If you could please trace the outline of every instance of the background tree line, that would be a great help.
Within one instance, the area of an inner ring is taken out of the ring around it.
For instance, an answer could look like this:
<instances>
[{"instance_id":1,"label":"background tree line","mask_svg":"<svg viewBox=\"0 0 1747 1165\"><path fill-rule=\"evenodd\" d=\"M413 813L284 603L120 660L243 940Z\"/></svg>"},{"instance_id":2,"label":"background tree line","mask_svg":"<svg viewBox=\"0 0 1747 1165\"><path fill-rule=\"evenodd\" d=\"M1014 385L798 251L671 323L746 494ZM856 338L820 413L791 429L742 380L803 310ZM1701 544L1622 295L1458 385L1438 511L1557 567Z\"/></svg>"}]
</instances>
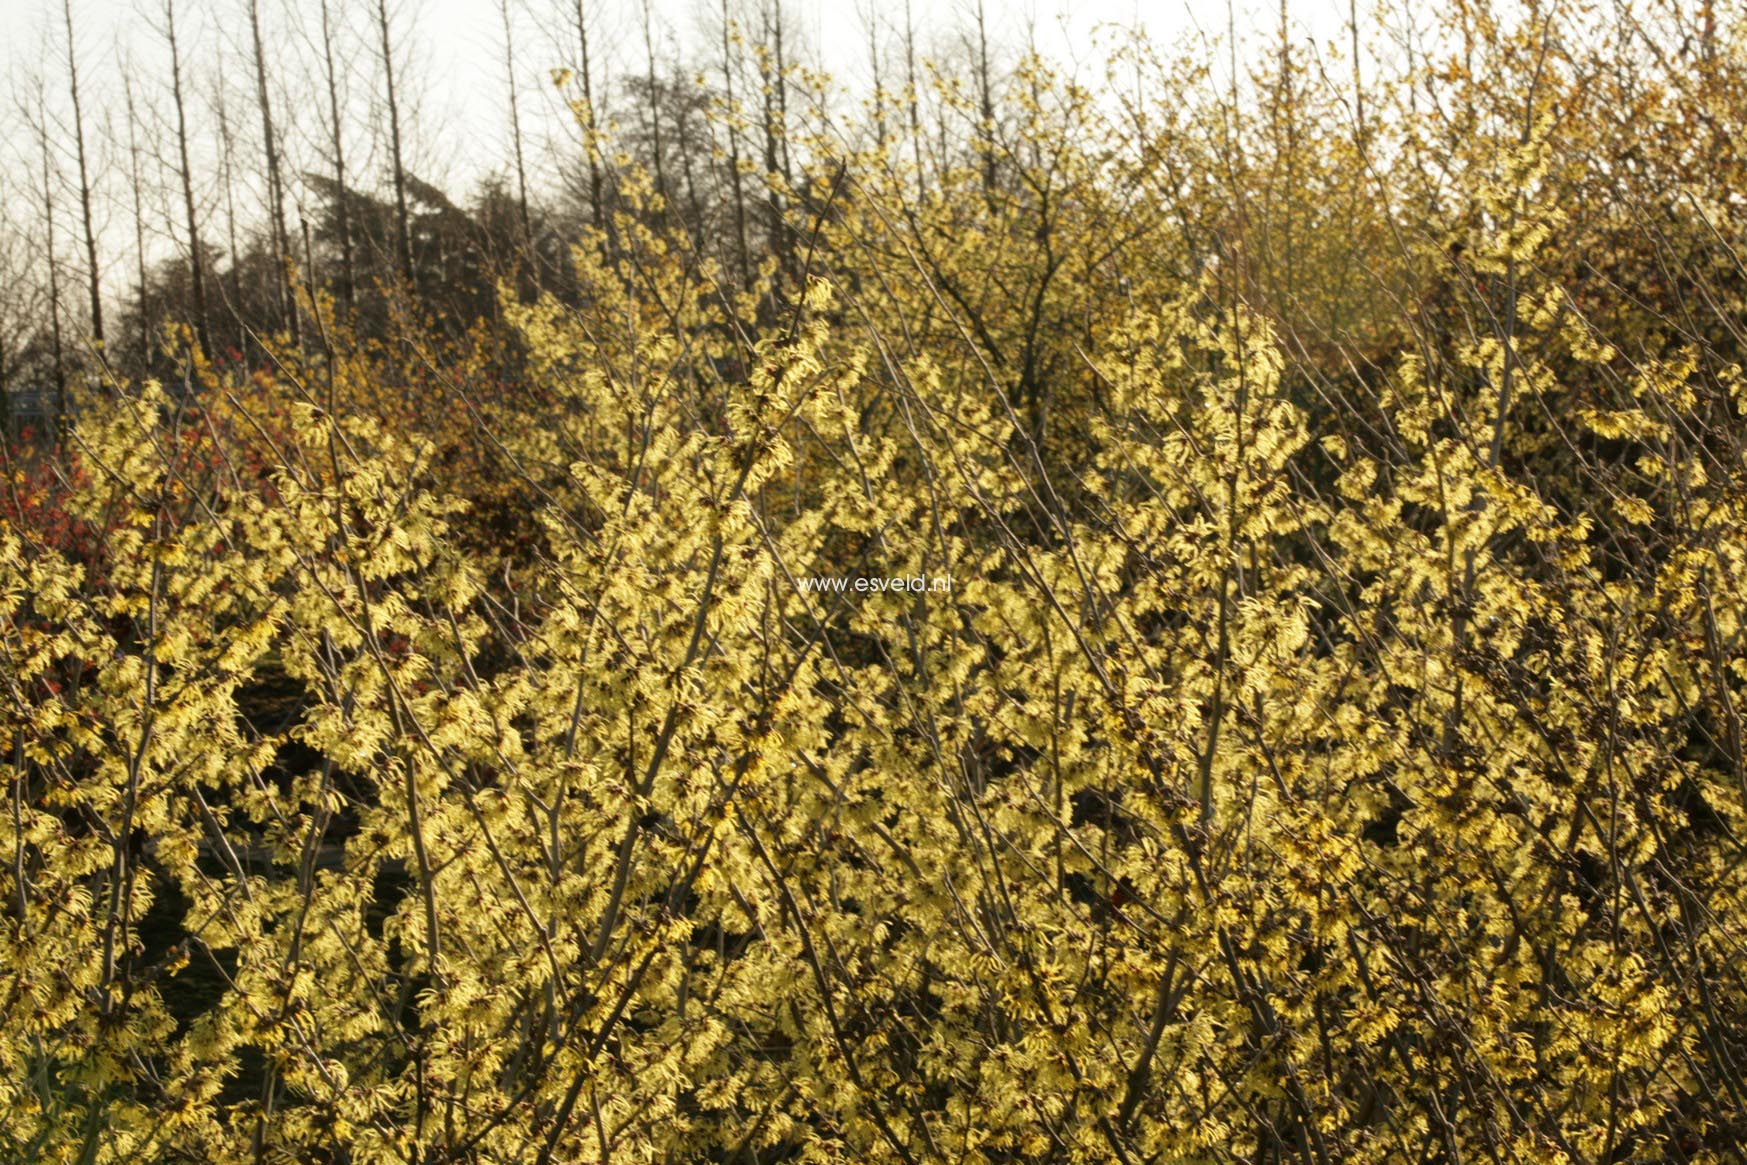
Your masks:
<instances>
[{"instance_id":1,"label":"background tree line","mask_svg":"<svg viewBox=\"0 0 1747 1165\"><path fill-rule=\"evenodd\" d=\"M634 12L606 11L593 0L535 5L503 0L496 9L501 60L494 88L470 102L500 102L507 141L448 147L479 123L440 124L421 97L428 88L416 12L388 3L327 0L314 5L155 3L134 13L128 29L97 28L72 0L44 9L42 52L12 82L4 235L9 272L0 386L56 388L99 363L126 377L174 375L176 356L163 347L166 324L186 324L211 358L247 362L261 353L250 337L284 333L301 342L305 320L294 287L334 295L364 336L387 334L386 293L403 294L458 329L493 313L498 282L575 297L569 246L587 229L609 234L627 170L648 171L658 221L681 223L693 247L750 286L767 256L794 264L789 202L810 196L796 185L798 143L846 110L851 97L818 83L817 55L782 2L734 2L683 15L647 2ZM981 7L967 28L919 27L910 9L862 17L884 135L898 106L919 132L925 106L937 132L915 144L941 165L960 144L935 81L970 79L986 112L999 79ZM957 39L969 48L924 62L923 47ZM677 27L698 26L683 52Z\"/></svg>"}]
</instances>

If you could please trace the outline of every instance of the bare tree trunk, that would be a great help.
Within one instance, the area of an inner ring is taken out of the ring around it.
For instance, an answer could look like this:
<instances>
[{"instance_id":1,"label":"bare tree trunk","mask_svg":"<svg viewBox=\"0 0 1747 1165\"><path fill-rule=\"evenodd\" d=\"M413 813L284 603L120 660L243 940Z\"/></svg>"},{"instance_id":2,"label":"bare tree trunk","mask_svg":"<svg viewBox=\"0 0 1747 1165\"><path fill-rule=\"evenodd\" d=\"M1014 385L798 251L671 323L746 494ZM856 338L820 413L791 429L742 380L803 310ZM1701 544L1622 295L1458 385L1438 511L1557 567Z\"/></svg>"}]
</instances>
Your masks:
<instances>
[{"instance_id":1,"label":"bare tree trunk","mask_svg":"<svg viewBox=\"0 0 1747 1165\"><path fill-rule=\"evenodd\" d=\"M982 165L985 196L991 200L991 208L996 184L996 164L994 142L994 114L985 7L983 0L978 0L976 12L976 27L978 42L977 79L980 124L978 130L978 139Z\"/></svg>"},{"instance_id":2,"label":"bare tree trunk","mask_svg":"<svg viewBox=\"0 0 1747 1165\"><path fill-rule=\"evenodd\" d=\"M873 87L875 140L877 148L883 153L888 141L888 131L886 111L886 93L882 72L879 39L879 25L876 8L870 6L863 17L868 39L868 48Z\"/></svg>"},{"instance_id":3,"label":"bare tree trunk","mask_svg":"<svg viewBox=\"0 0 1747 1165\"><path fill-rule=\"evenodd\" d=\"M342 265L341 296L348 309L355 306L357 284L354 246L351 224L343 139L344 131L339 94L339 81L333 54L333 35L330 0L320 0L320 8L323 48L330 119L331 141L336 191L336 224L340 238Z\"/></svg>"},{"instance_id":4,"label":"bare tree trunk","mask_svg":"<svg viewBox=\"0 0 1747 1165\"><path fill-rule=\"evenodd\" d=\"M500 12L504 33L505 64L514 159L518 185L518 210L526 262L537 287L540 282L530 215L514 51L514 36L511 18L510 0L500 0Z\"/></svg>"},{"instance_id":5,"label":"bare tree trunk","mask_svg":"<svg viewBox=\"0 0 1747 1165\"><path fill-rule=\"evenodd\" d=\"M46 231L46 255L48 263L51 335L51 349L55 394L55 422L57 435L64 436L68 423L68 409L59 264L56 253L56 226L53 170L49 137L46 97L38 90L38 131L41 150L42 200Z\"/></svg>"},{"instance_id":6,"label":"bare tree trunk","mask_svg":"<svg viewBox=\"0 0 1747 1165\"><path fill-rule=\"evenodd\" d=\"M665 171L664 152L661 127L660 93L653 36L653 18L651 0L644 0L642 7L643 31L646 51L648 91L647 95L654 168L656 180L656 191L664 206L670 197Z\"/></svg>"},{"instance_id":7,"label":"bare tree trunk","mask_svg":"<svg viewBox=\"0 0 1747 1165\"><path fill-rule=\"evenodd\" d=\"M221 46L217 62L217 75L214 93L214 111L218 121L220 145L220 171L226 220L226 237L228 252L228 306L236 328L237 352L240 357L248 351L249 320L243 304L239 261L240 257L234 189L234 166L235 144L228 113L226 69Z\"/></svg>"},{"instance_id":8,"label":"bare tree trunk","mask_svg":"<svg viewBox=\"0 0 1747 1165\"><path fill-rule=\"evenodd\" d=\"M775 14L774 27L774 45L776 70L775 87L775 101L780 131L778 141L781 162L780 169L785 181L792 190L793 178L788 133L789 126L787 96L788 62L785 45L785 33L786 17L782 0L771 0Z\"/></svg>"},{"instance_id":9,"label":"bare tree trunk","mask_svg":"<svg viewBox=\"0 0 1747 1165\"><path fill-rule=\"evenodd\" d=\"M905 0L905 37L906 90L909 125L917 172L918 195L925 194L926 190L923 150L923 137L920 113L920 93L915 46L913 12L911 0Z\"/></svg>"},{"instance_id":10,"label":"bare tree trunk","mask_svg":"<svg viewBox=\"0 0 1747 1165\"><path fill-rule=\"evenodd\" d=\"M138 136L139 118L135 101L131 69L123 69L123 83L128 125L129 171L134 218L134 235L136 254L138 289L137 309L138 313L140 375L148 376L152 358L153 330L146 259L144 198L144 186L140 163L141 154Z\"/></svg>"},{"instance_id":11,"label":"bare tree trunk","mask_svg":"<svg viewBox=\"0 0 1747 1165\"><path fill-rule=\"evenodd\" d=\"M1360 42L1357 12L1357 0L1349 0L1349 20L1351 41L1353 81L1357 135L1359 139L1361 151L1365 148L1365 94L1361 75Z\"/></svg>"},{"instance_id":12,"label":"bare tree trunk","mask_svg":"<svg viewBox=\"0 0 1747 1165\"><path fill-rule=\"evenodd\" d=\"M210 354L212 350L210 324L204 276L204 259L199 234L188 149L188 134L179 49L175 27L175 0L164 0L167 39L171 58L173 95L176 113L180 174L190 251L191 286L194 303L196 336L201 348Z\"/></svg>"},{"instance_id":13,"label":"bare tree trunk","mask_svg":"<svg viewBox=\"0 0 1747 1165\"><path fill-rule=\"evenodd\" d=\"M291 283L291 252L285 214L284 189L276 132L272 111L259 14L259 0L249 0L249 18L256 77L257 100L261 114L275 265L278 274L277 289L282 314L294 346L301 347L300 315Z\"/></svg>"},{"instance_id":14,"label":"bare tree trunk","mask_svg":"<svg viewBox=\"0 0 1747 1165\"><path fill-rule=\"evenodd\" d=\"M603 194L603 184L598 145L598 114L593 93L591 59L586 8L586 0L577 0L575 8L577 30L580 49L580 70L585 105L584 128L586 136L585 151L589 175L590 201L592 222L596 230L605 233L606 227Z\"/></svg>"},{"instance_id":15,"label":"bare tree trunk","mask_svg":"<svg viewBox=\"0 0 1747 1165\"><path fill-rule=\"evenodd\" d=\"M702 253L707 236L704 212L697 185L695 160L699 154L698 141L693 132L695 111L688 101L682 101L677 104L675 132L676 142L675 149L680 162L687 201L685 225L695 253ZM675 62L675 74L681 72L679 62Z\"/></svg>"},{"instance_id":16,"label":"bare tree trunk","mask_svg":"<svg viewBox=\"0 0 1747 1165\"><path fill-rule=\"evenodd\" d=\"M773 17L771 0L764 0L760 8L760 46L755 56L761 100L761 127L763 142L763 175L766 246L778 259L779 269L786 269L786 250L783 244L781 206L777 183L779 169L776 100L776 81L773 70L777 34L773 26L780 16Z\"/></svg>"},{"instance_id":17,"label":"bare tree trunk","mask_svg":"<svg viewBox=\"0 0 1747 1165\"><path fill-rule=\"evenodd\" d=\"M794 240L787 223L785 191L792 189L792 174L789 162L786 79L785 16L781 0L766 0L763 16L766 50L759 59L764 93L764 121L765 159L770 245L782 269L792 273L794 265Z\"/></svg>"},{"instance_id":18,"label":"bare tree trunk","mask_svg":"<svg viewBox=\"0 0 1747 1165\"><path fill-rule=\"evenodd\" d=\"M389 15L386 0L376 0L376 13L386 85L386 100L389 119L392 176L396 209L396 250L400 276L408 290L414 287L414 274L411 249L410 220L406 190L406 177L403 157L400 109L396 85Z\"/></svg>"},{"instance_id":19,"label":"bare tree trunk","mask_svg":"<svg viewBox=\"0 0 1747 1165\"><path fill-rule=\"evenodd\" d=\"M71 0L63 0L69 87L72 107L79 180L79 193L87 263L89 300L92 336L100 353L105 341L101 291L101 276L93 225L91 187L83 122Z\"/></svg>"},{"instance_id":20,"label":"bare tree trunk","mask_svg":"<svg viewBox=\"0 0 1747 1165\"><path fill-rule=\"evenodd\" d=\"M16 355L28 349L29 339L25 330L41 315L36 300L34 281L28 277L28 266L36 250L21 232L17 231L12 216L13 190L0 175L0 440L15 433L10 389L19 369ZM20 200L20 208L34 203L34 197L26 195L28 201Z\"/></svg>"},{"instance_id":21,"label":"bare tree trunk","mask_svg":"<svg viewBox=\"0 0 1747 1165\"><path fill-rule=\"evenodd\" d=\"M1279 81L1274 110L1276 150L1284 150L1287 204L1282 215L1284 264L1282 288L1289 291L1297 286L1296 242L1291 200L1298 189L1297 176L1297 117L1287 0L1281 0L1279 20Z\"/></svg>"},{"instance_id":22,"label":"bare tree trunk","mask_svg":"<svg viewBox=\"0 0 1747 1165\"><path fill-rule=\"evenodd\" d=\"M725 87L725 99L728 107L729 173L732 196L738 257L742 286L750 285L751 276L746 226L745 203L740 163L738 131L738 113L735 106L734 85L734 60L731 48L733 22L729 7L729 0L722 0L722 15L721 38L723 58L722 65Z\"/></svg>"}]
</instances>

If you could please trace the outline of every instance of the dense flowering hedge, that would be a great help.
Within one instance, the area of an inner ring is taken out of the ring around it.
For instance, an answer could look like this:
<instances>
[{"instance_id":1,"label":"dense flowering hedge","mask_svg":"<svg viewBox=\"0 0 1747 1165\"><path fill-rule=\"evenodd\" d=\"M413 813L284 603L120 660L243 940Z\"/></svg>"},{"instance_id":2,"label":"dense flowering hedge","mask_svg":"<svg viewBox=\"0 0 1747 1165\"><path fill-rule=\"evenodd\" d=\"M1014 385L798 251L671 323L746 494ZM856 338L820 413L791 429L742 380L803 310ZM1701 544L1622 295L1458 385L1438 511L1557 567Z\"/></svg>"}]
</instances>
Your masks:
<instances>
[{"instance_id":1,"label":"dense flowering hedge","mask_svg":"<svg viewBox=\"0 0 1747 1165\"><path fill-rule=\"evenodd\" d=\"M338 325L250 382L208 371L202 394L114 385L0 517L0 1000L0 1152L13 1161L606 1162L1725 1161L1747 1140L1742 651L1747 489L1741 372L1712 341L1635 315L1611 335L1565 286L1557 127L1550 115L1500 134L1493 163L1460 173L1481 215L1465 236L1466 301L1406 260L1389 278L1424 291L1417 321L1487 306L1494 321L1382 348L1376 318L1351 324L1376 360L1338 383L1296 329L1316 302L1282 307L1228 264L1186 277L1163 262L1020 269L1045 251L1106 241L1110 156L1066 150L1008 222L938 189L906 204L870 176L814 216L815 262L737 298L674 240L630 218L578 250L588 303L505 303L506 335L459 350L347 343ZM997 233L1035 213L1055 180L1079 184L1066 212L997 255L963 231L906 226L905 204ZM797 585L820 573L951 577L951 593L822 594ZM1003 268L978 303L945 293L979 256Z\"/></svg>"}]
</instances>

